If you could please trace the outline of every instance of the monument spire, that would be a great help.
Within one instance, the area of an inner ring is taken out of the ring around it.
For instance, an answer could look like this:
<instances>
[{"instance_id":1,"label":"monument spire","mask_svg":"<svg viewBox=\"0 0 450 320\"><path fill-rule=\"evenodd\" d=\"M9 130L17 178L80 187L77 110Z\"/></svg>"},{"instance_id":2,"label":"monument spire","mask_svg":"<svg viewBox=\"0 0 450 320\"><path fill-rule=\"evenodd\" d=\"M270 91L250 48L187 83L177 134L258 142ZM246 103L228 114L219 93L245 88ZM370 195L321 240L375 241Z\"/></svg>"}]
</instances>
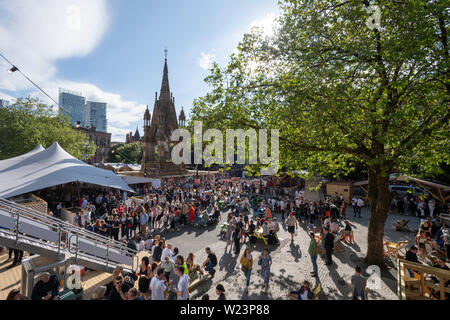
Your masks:
<instances>
[{"instance_id":1,"label":"monument spire","mask_svg":"<svg viewBox=\"0 0 450 320\"><path fill-rule=\"evenodd\" d=\"M163 75L162 84L160 94L160 99L165 99L170 100L170 90L168 74L167 53L168 55L167 47L165 50L165 61Z\"/></svg>"}]
</instances>

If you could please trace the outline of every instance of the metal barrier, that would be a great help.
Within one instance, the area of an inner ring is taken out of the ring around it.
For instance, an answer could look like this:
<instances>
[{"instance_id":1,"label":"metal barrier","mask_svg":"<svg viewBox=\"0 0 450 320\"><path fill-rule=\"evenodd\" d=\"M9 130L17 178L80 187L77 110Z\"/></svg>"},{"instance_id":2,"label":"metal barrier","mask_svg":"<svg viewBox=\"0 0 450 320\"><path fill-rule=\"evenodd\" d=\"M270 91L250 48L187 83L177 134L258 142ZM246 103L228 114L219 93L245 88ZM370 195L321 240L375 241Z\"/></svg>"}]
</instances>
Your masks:
<instances>
[{"instance_id":1,"label":"metal barrier","mask_svg":"<svg viewBox=\"0 0 450 320\"><path fill-rule=\"evenodd\" d=\"M75 256L75 261L90 261L95 264L105 265L106 269L115 265L129 265L134 271L136 261L135 256L137 252L127 247L126 245L103 236L70 224L50 216L46 216L39 212L4 199L0 198L0 244L19 249L25 248L30 252L43 255L50 255L62 260L64 260L68 254Z\"/></svg>"}]
</instances>

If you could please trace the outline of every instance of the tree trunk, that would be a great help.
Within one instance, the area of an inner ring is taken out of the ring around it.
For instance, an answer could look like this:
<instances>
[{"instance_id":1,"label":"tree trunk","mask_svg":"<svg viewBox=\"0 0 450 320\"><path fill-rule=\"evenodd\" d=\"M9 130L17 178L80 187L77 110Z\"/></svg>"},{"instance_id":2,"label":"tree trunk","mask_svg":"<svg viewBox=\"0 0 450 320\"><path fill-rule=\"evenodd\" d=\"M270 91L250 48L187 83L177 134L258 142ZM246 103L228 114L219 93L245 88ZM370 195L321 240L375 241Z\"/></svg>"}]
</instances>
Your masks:
<instances>
[{"instance_id":1,"label":"tree trunk","mask_svg":"<svg viewBox=\"0 0 450 320\"><path fill-rule=\"evenodd\" d=\"M389 181L389 174L388 170L382 170L380 166L375 167L369 167L369 185L368 194L371 207L371 215L368 230L368 248L366 257L363 261L369 265L378 265L382 270L386 268L383 255L383 243L385 223L388 215L390 202Z\"/></svg>"}]
</instances>

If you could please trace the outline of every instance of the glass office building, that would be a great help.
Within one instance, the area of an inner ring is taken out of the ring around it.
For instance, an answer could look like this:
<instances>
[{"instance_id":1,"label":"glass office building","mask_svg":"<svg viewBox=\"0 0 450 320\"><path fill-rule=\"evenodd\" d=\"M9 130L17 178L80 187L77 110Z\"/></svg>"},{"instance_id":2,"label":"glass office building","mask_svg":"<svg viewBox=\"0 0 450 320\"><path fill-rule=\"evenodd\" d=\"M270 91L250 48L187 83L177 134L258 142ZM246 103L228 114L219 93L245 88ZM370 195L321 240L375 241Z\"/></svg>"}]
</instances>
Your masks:
<instances>
[{"instance_id":1,"label":"glass office building","mask_svg":"<svg viewBox=\"0 0 450 320\"><path fill-rule=\"evenodd\" d=\"M6 107L10 105L10 102L6 100L0 99L0 108L2 107Z\"/></svg>"},{"instance_id":2,"label":"glass office building","mask_svg":"<svg viewBox=\"0 0 450 320\"><path fill-rule=\"evenodd\" d=\"M84 122L89 122L89 128L92 124L96 129L97 131L102 132L107 132L107 121L106 114L107 104L105 103L87 101L86 106L86 121Z\"/></svg>"},{"instance_id":3,"label":"glass office building","mask_svg":"<svg viewBox=\"0 0 450 320\"><path fill-rule=\"evenodd\" d=\"M84 123L85 119L86 107L86 98L81 95L83 94L76 92L71 91L64 89L60 89L59 96L59 104L64 110L60 109L59 112L70 117L73 125L77 125L77 122Z\"/></svg>"}]
</instances>

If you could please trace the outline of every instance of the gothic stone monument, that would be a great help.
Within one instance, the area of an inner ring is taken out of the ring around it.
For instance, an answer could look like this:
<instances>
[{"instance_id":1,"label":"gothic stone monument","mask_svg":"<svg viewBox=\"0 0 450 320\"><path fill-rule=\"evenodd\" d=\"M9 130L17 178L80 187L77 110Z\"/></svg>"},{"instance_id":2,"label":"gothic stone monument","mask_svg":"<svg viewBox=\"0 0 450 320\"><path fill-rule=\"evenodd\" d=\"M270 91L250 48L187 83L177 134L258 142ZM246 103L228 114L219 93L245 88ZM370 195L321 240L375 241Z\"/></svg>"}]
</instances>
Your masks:
<instances>
[{"instance_id":1,"label":"gothic stone monument","mask_svg":"<svg viewBox=\"0 0 450 320\"><path fill-rule=\"evenodd\" d=\"M161 89L159 99L156 91L153 113L153 118L150 114L148 105L144 115L144 151L141 174L150 177L158 177L165 176L182 175L188 173L183 165L176 165L171 161L170 140L172 132L178 128L177 116L175 108L175 99L170 91L169 83L167 59L167 49L166 52L165 62ZM180 121L185 119L183 110L180 116Z\"/></svg>"}]
</instances>

